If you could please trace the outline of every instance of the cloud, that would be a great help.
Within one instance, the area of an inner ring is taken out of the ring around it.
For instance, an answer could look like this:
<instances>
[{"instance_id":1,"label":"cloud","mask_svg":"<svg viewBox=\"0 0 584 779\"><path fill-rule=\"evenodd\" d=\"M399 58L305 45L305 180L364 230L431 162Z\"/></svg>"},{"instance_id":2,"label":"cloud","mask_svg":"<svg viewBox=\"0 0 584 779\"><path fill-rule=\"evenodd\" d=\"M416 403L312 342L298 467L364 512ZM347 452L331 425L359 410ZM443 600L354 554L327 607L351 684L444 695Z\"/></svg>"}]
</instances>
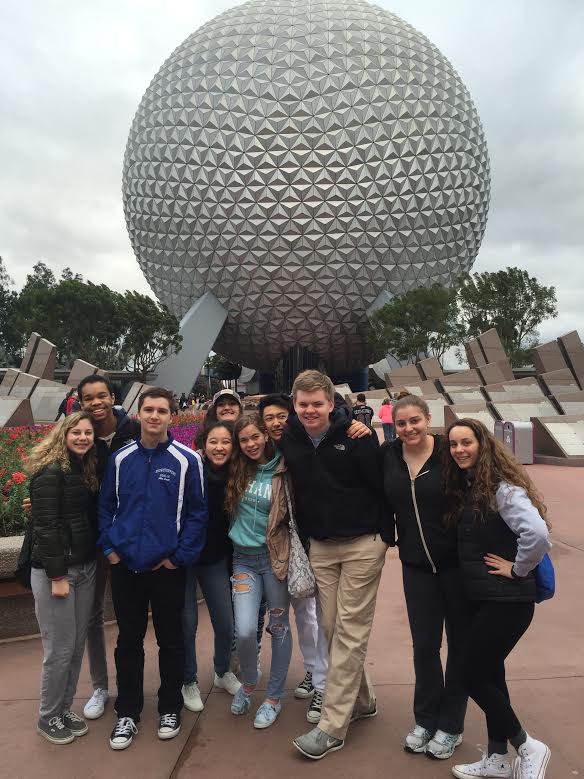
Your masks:
<instances>
[{"instance_id":1,"label":"cloud","mask_svg":"<svg viewBox=\"0 0 584 779\"><path fill-rule=\"evenodd\" d=\"M0 171L0 254L19 285L34 262L42 257L57 271L68 265L94 282L105 281L114 288L148 290L127 238L121 200L121 173L124 148L133 115L150 80L176 46L203 23L234 4L231 0L198 1L108 0L97 5L60 0L48 4L9 0L0 4ZM550 338L577 327L584 336L584 316L581 303L584 284L583 241L584 181L584 48L580 40L584 22L584 4L577 0L489 0L488 4L472 0L383 0L377 4L399 15L427 36L449 58L472 94L486 131L492 166L492 199L486 235L474 269L480 272L517 264L557 290L561 315L541 328L542 337Z\"/></svg>"}]
</instances>

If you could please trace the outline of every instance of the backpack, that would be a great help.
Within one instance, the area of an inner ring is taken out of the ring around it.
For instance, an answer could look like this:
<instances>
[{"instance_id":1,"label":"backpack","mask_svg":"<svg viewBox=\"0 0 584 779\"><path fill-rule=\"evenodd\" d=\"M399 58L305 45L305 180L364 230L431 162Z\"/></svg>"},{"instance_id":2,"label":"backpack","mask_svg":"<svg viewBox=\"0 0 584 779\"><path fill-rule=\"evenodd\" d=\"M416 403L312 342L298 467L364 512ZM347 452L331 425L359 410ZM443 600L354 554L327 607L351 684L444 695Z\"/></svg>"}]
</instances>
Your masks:
<instances>
[{"instance_id":1,"label":"backpack","mask_svg":"<svg viewBox=\"0 0 584 779\"><path fill-rule=\"evenodd\" d=\"M540 603L546 600L553 598L555 593L555 573L553 564L547 552L534 570L536 586L536 603Z\"/></svg>"}]
</instances>

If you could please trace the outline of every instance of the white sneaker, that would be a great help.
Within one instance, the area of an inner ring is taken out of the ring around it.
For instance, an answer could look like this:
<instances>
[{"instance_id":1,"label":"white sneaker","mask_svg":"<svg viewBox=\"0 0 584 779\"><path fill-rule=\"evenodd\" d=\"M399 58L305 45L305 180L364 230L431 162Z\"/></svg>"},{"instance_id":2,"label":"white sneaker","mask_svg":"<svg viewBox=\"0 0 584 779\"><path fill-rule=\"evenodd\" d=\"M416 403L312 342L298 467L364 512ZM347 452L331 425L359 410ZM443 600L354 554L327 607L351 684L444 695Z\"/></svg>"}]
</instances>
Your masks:
<instances>
[{"instance_id":1,"label":"white sneaker","mask_svg":"<svg viewBox=\"0 0 584 779\"><path fill-rule=\"evenodd\" d=\"M462 733L452 734L438 729L426 746L425 752L426 756L435 759L448 759L453 755L455 748L462 743Z\"/></svg>"},{"instance_id":2,"label":"white sneaker","mask_svg":"<svg viewBox=\"0 0 584 779\"><path fill-rule=\"evenodd\" d=\"M508 754L501 755L493 753L489 758L485 753L482 760L471 764L465 764L455 765L452 769L453 775L459 779L473 779L477 778L502 779L512 779L513 773L513 762Z\"/></svg>"},{"instance_id":3,"label":"white sneaker","mask_svg":"<svg viewBox=\"0 0 584 779\"><path fill-rule=\"evenodd\" d=\"M182 692L184 704L187 709L194 712L199 712L203 710L204 706L198 686L196 682L182 686Z\"/></svg>"},{"instance_id":4,"label":"white sneaker","mask_svg":"<svg viewBox=\"0 0 584 779\"><path fill-rule=\"evenodd\" d=\"M427 745L433 736L432 732L417 724L407 735L405 739L404 746L405 751L413 753L420 753L425 752Z\"/></svg>"},{"instance_id":5,"label":"white sneaker","mask_svg":"<svg viewBox=\"0 0 584 779\"><path fill-rule=\"evenodd\" d=\"M238 691L241 686L241 682L237 678L232 672L228 671L221 676L220 676L215 673L214 678L214 686L223 689L233 696Z\"/></svg>"},{"instance_id":6,"label":"white sneaker","mask_svg":"<svg viewBox=\"0 0 584 779\"><path fill-rule=\"evenodd\" d=\"M83 711L84 717L91 720L100 718L104 714L105 706L109 698L108 692L106 689L98 688L94 691L92 696L86 704Z\"/></svg>"},{"instance_id":7,"label":"white sneaker","mask_svg":"<svg viewBox=\"0 0 584 779\"><path fill-rule=\"evenodd\" d=\"M518 779L544 779L547 767L551 754L549 747L543 743L528 736L525 743L517 749L520 760L519 766Z\"/></svg>"}]
</instances>

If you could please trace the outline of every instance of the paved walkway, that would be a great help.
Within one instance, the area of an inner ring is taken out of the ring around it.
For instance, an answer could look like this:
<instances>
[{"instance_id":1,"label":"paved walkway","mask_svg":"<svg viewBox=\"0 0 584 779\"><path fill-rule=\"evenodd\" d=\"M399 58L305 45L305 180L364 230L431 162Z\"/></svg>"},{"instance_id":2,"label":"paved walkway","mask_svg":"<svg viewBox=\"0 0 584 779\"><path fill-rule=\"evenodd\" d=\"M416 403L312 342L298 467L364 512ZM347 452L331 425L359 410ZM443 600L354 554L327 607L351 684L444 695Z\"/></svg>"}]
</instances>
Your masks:
<instances>
[{"instance_id":1,"label":"paved walkway","mask_svg":"<svg viewBox=\"0 0 584 779\"><path fill-rule=\"evenodd\" d=\"M34 733L38 702L38 684L41 655L40 641L32 640L0 645L0 777L8 779L89 779L95 777L162 779L202 776L233 779L273 777L284 779L318 775L319 779L340 779L345 777L431 779L451 776L448 765L404 753L400 744L410 725L413 687L411 647L401 585L399 564L392 550L385 567L367 661L378 697L379 716L353 725L344 749L318 763L305 760L291 745L291 738L311 727L305 721L305 704L289 695L278 723L267 731L254 731L251 717L235 718L230 715L228 694L212 689L210 627L206 609L202 609L199 646L201 687L205 694L205 709L199 716L186 711L180 738L160 743L155 731L156 658L152 627L149 631L146 652L146 703L138 737L128 751L114 753L106 742L114 720L111 705L102 719L90 724L90 733L69 746L53 747ZM535 621L508 663L509 686L515 707L527 730L549 743L553 754L546 779L566 779L584 774L582 715L584 702L584 622L581 614L584 595L584 472L579 469L535 465L529 470L544 493L554 527L554 557L558 579L558 595L554 600L538 606ZM470 702L464 743L457 751L457 762L478 759L480 745L486 741L482 714ZM84 665L78 692L78 711L90 693L87 669ZM288 679L290 688L303 674L296 647ZM114 625L107 628L109 661L113 670ZM267 672L269 652L266 639L262 665Z\"/></svg>"}]
</instances>

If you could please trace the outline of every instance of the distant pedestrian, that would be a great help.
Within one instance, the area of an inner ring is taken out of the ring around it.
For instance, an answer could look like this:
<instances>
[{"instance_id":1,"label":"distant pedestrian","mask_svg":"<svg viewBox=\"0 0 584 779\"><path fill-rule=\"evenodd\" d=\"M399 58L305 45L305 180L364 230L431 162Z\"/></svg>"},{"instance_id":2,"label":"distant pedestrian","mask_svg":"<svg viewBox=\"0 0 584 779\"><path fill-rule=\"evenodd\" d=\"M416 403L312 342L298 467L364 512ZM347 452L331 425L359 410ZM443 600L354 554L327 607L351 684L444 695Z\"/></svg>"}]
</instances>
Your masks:
<instances>
[{"instance_id":1,"label":"distant pedestrian","mask_svg":"<svg viewBox=\"0 0 584 779\"><path fill-rule=\"evenodd\" d=\"M382 402L378 415L382 422L382 426L384 434L384 441L390 441L394 439L393 408L390 398L386 398Z\"/></svg>"},{"instance_id":2,"label":"distant pedestrian","mask_svg":"<svg viewBox=\"0 0 584 779\"><path fill-rule=\"evenodd\" d=\"M372 423L374 412L372 408L366 404L366 395L360 392L357 396L356 402L352 410L352 417L353 419L361 422L371 429Z\"/></svg>"},{"instance_id":3,"label":"distant pedestrian","mask_svg":"<svg viewBox=\"0 0 584 779\"><path fill-rule=\"evenodd\" d=\"M75 389L71 388L62 400L58 408L57 415L54 422L58 422L61 416L67 416L67 408L69 399L70 399L75 391Z\"/></svg>"}]
</instances>

